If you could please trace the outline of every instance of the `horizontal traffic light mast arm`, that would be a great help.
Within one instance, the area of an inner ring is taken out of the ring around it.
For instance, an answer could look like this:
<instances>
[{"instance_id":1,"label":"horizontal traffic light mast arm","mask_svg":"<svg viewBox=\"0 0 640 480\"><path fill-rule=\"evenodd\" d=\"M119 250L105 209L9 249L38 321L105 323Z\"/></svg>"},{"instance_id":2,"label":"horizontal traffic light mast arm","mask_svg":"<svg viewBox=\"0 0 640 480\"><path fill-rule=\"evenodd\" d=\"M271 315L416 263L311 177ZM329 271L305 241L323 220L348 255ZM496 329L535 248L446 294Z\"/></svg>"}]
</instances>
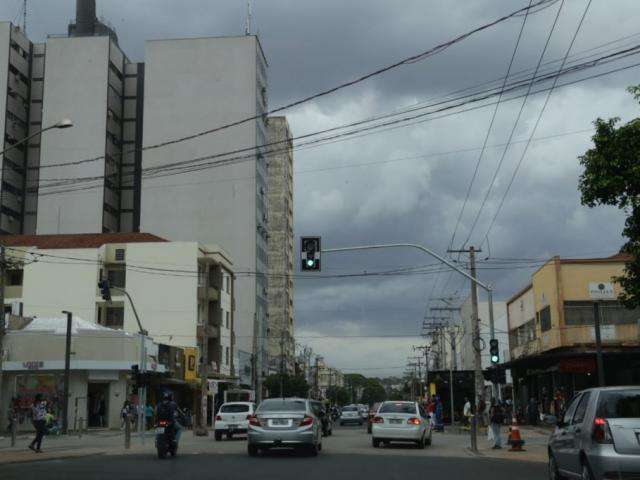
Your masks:
<instances>
[{"instance_id":1,"label":"horizontal traffic light mast arm","mask_svg":"<svg viewBox=\"0 0 640 480\"><path fill-rule=\"evenodd\" d=\"M385 244L369 245L348 247L325 249L320 250L322 253L343 252L350 251L376 249L395 248L412 248L417 249L435 258L448 266L473 282L491 294L492 289L489 285L485 284L458 267L454 264L426 247L416 244L400 243L398 244Z\"/></svg>"}]
</instances>

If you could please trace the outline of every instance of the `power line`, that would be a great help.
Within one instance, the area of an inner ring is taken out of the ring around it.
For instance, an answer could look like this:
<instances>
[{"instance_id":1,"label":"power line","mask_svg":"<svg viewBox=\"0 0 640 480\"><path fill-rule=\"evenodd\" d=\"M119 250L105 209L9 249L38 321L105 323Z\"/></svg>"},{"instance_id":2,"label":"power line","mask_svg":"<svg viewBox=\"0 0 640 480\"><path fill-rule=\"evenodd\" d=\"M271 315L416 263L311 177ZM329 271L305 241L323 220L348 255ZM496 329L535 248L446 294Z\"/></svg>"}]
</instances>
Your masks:
<instances>
[{"instance_id":1,"label":"power line","mask_svg":"<svg viewBox=\"0 0 640 480\"><path fill-rule=\"evenodd\" d=\"M522 36L528 16L528 9L524 16L523 21L517 36L515 45L510 59L508 64L507 71L502 84L498 98L492 113L483 144L477 159L471 180L467 189L464 201L459 213L450 242L449 248L453 248L455 237L469 199L472 188L477 176L484 152L488 142L497 114L511 70ZM532 3L532 0L529 0L529 7Z\"/></svg>"},{"instance_id":2,"label":"power line","mask_svg":"<svg viewBox=\"0 0 640 480\"><path fill-rule=\"evenodd\" d=\"M496 212L488 228L481 245L485 243L508 195L512 185L525 158L530 144L529 140L525 145L524 149L514 171ZM583 24L585 18L589 10L592 0L588 0L587 4L578 24L559 70L563 68L566 60L573 46ZM530 140L535 134L557 82L555 78L553 83L547 94L546 98L537 118L530 136L529 135Z\"/></svg>"},{"instance_id":3,"label":"power line","mask_svg":"<svg viewBox=\"0 0 640 480\"><path fill-rule=\"evenodd\" d=\"M522 115L530 93L533 87L533 81L528 84L527 91L523 99L507 141L507 145L504 149L495 170L491 181L473 221L467 237L462 246L463 249L469 241L481 216L483 210L491 194L494 185L502 166L508 152L511 140L512 140ZM551 28L548 34L543 48L539 58L532 78L534 79L542 62L559 19L565 0L562 0L558 9Z\"/></svg>"}]
</instances>

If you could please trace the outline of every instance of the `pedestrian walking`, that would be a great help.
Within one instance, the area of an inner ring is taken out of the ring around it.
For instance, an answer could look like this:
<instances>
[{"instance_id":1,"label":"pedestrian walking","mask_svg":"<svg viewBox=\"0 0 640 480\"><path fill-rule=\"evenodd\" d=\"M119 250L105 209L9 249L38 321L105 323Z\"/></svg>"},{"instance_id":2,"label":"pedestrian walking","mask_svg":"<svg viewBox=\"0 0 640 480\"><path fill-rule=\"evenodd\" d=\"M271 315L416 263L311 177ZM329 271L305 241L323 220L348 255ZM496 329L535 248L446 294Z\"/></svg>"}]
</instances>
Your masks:
<instances>
[{"instance_id":1,"label":"pedestrian walking","mask_svg":"<svg viewBox=\"0 0 640 480\"><path fill-rule=\"evenodd\" d=\"M130 401L126 400L123 405L122 409L121 410L121 430L125 429L125 425L128 420L130 412Z\"/></svg>"},{"instance_id":2,"label":"pedestrian walking","mask_svg":"<svg viewBox=\"0 0 640 480\"><path fill-rule=\"evenodd\" d=\"M539 418L539 409L538 404L535 398L531 397L527 408L527 412L528 420L530 425L537 425Z\"/></svg>"},{"instance_id":3,"label":"pedestrian walking","mask_svg":"<svg viewBox=\"0 0 640 480\"><path fill-rule=\"evenodd\" d=\"M501 428L504 421L504 415L502 407L499 404L492 400L492 405L490 411L490 426L492 433L493 440L494 444L492 448L495 449L502 449Z\"/></svg>"},{"instance_id":4,"label":"pedestrian walking","mask_svg":"<svg viewBox=\"0 0 640 480\"><path fill-rule=\"evenodd\" d=\"M465 426L469 426L472 413L471 412L471 404L468 398L469 397L465 397L465 402L463 408L463 414L464 424Z\"/></svg>"},{"instance_id":5,"label":"pedestrian walking","mask_svg":"<svg viewBox=\"0 0 640 480\"><path fill-rule=\"evenodd\" d=\"M154 409L150 403L147 403L145 409L146 429L148 430L152 427L153 423Z\"/></svg>"},{"instance_id":6,"label":"pedestrian walking","mask_svg":"<svg viewBox=\"0 0 640 480\"><path fill-rule=\"evenodd\" d=\"M32 407L32 420L36 433L35 437L28 447L30 449L37 453L41 453L41 447L42 439L45 434L46 428L46 422L45 418L47 414L46 402L43 399L41 394L36 394Z\"/></svg>"}]
</instances>

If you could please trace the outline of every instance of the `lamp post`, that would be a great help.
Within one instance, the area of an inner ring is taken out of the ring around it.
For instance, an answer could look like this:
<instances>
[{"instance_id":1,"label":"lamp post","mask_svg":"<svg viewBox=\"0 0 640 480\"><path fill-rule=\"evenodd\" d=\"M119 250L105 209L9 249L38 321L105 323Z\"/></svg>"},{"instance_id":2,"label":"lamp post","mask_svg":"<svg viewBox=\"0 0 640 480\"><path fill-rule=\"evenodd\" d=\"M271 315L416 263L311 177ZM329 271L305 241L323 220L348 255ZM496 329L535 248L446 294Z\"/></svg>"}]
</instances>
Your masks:
<instances>
[{"instance_id":1,"label":"lamp post","mask_svg":"<svg viewBox=\"0 0 640 480\"><path fill-rule=\"evenodd\" d=\"M47 131L54 129L66 129L70 128L74 126L73 122L69 118L65 118L54 124L37 131L30 135L24 138L0 152L0 155L3 155L7 152L14 149L22 144L39 135Z\"/></svg>"}]
</instances>

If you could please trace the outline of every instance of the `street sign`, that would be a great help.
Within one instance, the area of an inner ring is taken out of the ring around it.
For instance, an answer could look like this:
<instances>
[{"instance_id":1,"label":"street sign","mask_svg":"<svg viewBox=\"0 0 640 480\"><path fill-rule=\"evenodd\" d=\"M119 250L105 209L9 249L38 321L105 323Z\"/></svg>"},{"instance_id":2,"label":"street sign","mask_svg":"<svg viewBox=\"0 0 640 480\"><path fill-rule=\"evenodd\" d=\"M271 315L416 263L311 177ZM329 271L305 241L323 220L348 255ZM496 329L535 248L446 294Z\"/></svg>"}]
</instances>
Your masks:
<instances>
[{"instance_id":1,"label":"street sign","mask_svg":"<svg viewBox=\"0 0 640 480\"><path fill-rule=\"evenodd\" d=\"M616 297L614 292L613 283L609 282L589 282L588 286L589 294L590 298L597 300L615 300Z\"/></svg>"}]
</instances>

